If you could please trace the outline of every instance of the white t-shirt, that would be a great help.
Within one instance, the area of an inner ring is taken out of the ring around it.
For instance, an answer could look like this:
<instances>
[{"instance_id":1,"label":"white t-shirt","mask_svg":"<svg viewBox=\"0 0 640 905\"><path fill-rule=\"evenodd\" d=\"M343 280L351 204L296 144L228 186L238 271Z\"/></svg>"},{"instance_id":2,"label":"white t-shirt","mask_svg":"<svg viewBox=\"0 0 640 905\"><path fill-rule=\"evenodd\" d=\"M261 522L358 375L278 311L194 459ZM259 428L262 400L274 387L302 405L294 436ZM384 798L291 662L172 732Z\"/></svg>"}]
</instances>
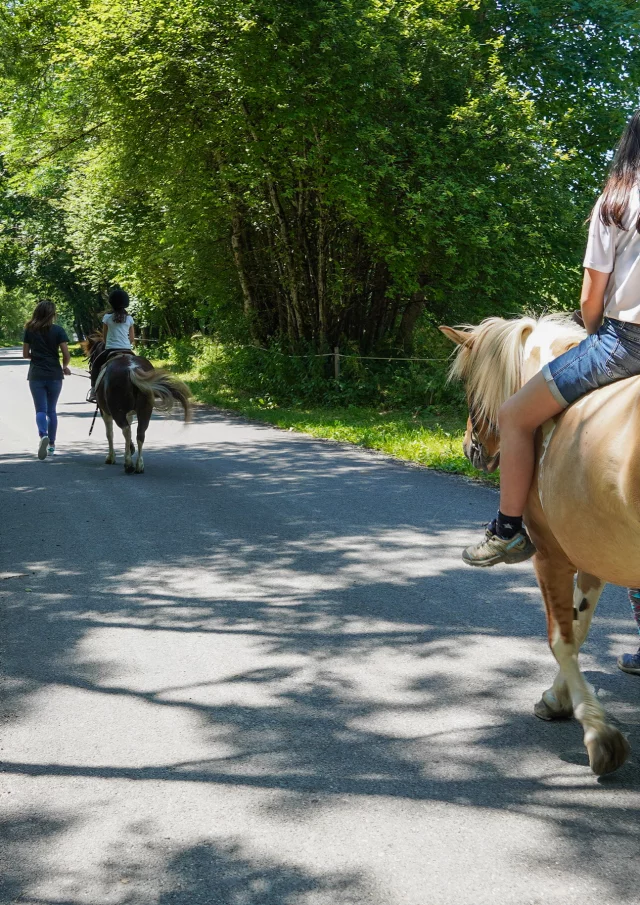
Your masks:
<instances>
[{"instance_id":1,"label":"white t-shirt","mask_svg":"<svg viewBox=\"0 0 640 905\"><path fill-rule=\"evenodd\" d=\"M620 229L614 225L605 226L600 219L601 196L596 204L591 217L588 242L584 262L584 267L611 274L605 292L604 315L610 318L640 324L640 233L635 229L640 207L640 193L637 186L631 192L627 209L623 218L623 224L626 229Z\"/></svg>"},{"instance_id":2,"label":"white t-shirt","mask_svg":"<svg viewBox=\"0 0 640 905\"><path fill-rule=\"evenodd\" d=\"M115 322L113 313L108 313L104 315L102 322L107 325L108 329L106 343L106 349L132 349L129 337L129 328L135 323L131 315L127 315L125 321L121 323Z\"/></svg>"}]
</instances>

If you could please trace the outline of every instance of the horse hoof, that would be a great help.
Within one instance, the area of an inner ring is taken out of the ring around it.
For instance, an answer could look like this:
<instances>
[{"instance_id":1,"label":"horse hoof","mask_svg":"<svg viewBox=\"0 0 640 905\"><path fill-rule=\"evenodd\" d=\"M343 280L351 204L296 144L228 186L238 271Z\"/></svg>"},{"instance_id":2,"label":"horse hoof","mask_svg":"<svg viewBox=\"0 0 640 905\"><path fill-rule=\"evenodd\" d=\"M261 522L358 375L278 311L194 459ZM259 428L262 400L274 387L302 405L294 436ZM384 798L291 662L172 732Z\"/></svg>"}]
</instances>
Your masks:
<instances>
[{"instance_id":1,"label":"horse hoof","mask_svg":"<svg viewBox=\"0 0 640 905\"><path fill-rule=\"evenodd\" d=\"M130 474L136 473L135 472L135 467L132 465L125 465L124 467L125 473Z\"/></svg>"},{"instance_id":2,"label":"horse hoof","mask_svg":"<svg viewBox=\"0 0 640 905\"><path fill-rule=\"evenodd\" d=\"M138 474L144 474L144 466L140 467L136 466L135 468L135 472Z\"/></svg>"},{"instance_id":3,"label":"horse hoof","mask_svg":"<svg viewBox=\"0 0 640 905\"><path fill-rule=\"evenodd\" d=\"M105 460L105 464L109 465L114 464L116 464L116 459L115 457L107 456Z\"/></svg>"},{"instance_id":4,"label":"horse hoof","mask_svg":"<svg viewBox=\"0 0 640 905\"><path fill-rule=\"evenodd\" d=\"M591 769L595 775L599 776L611 773L620 768L628 759L631 749L629 744L622 734L613 726L605 724L600 729L589 729L585 735L585 744L588 752Z\"/></svg>"},{"instance_id":5,"label":"horse hoof","mask_svg":"<svg viewBox=\"0 0 640 905\"><path fill-rule=\"evenodd\" d=\"M573 714L572 708L562 708L561 706L551 707L551 700L546 700L544 694L534 707L534 712L535 716L542 720L549 721L566 720L572 718Z\"/></svg>"}]
</instances>

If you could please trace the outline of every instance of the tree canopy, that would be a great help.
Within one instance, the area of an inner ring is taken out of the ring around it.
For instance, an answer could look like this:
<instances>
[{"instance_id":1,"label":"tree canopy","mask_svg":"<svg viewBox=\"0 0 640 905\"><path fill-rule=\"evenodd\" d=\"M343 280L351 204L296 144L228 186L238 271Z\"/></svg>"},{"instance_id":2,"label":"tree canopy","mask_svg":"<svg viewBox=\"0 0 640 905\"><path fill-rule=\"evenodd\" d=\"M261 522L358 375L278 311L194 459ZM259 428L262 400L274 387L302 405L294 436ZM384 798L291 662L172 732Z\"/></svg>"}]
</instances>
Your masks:
<instances>
[{"instance_id":1,"label":"tree canopy","mask_svg":"<svg viewBox=\"0 0 640 905\"><path fill-rule=\"evenodd\" d=\"M267 342L277 339L323 347L347 340L365 352L390 343L408 348L420 317L458 319L575 303L586 217L595 200L611 149L640 94L639 6L633 0L191 0L2 0L0 20L0 109L5 151L1 280L7 285L63 285L78 318L110 283L118 281L137 297L139 317L178 336L198 327ZM28 224L34 240L21 245L9 222Z\"/></svg>"}]
</instances>

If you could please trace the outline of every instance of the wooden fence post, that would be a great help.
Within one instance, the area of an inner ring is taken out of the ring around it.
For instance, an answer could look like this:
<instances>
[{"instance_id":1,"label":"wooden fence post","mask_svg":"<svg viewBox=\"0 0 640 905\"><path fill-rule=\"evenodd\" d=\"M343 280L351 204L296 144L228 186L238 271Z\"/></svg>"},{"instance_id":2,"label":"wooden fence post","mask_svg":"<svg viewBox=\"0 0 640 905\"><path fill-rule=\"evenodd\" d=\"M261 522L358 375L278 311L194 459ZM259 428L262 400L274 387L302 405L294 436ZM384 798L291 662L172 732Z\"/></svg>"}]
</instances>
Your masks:
<instances>
[{"instance_id":1,"label":"wooden fence post","mask_svg":"<svg viewBox=\"0 0 640 905\"><path fill-rule=\"evenodd\" d=\"M340 355L338 345L334 349L334 376L336 380L340 380Z\"/></svg>"}]
</instances>

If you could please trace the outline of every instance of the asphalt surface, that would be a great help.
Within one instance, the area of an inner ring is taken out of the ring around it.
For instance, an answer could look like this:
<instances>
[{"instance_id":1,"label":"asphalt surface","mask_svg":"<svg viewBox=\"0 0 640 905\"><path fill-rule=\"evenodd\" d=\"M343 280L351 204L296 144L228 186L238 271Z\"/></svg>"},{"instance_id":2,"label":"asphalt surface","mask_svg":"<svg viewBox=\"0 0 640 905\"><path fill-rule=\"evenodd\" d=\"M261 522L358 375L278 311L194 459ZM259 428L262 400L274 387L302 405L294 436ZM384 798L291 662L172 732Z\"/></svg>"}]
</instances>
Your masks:
<instances>
[{"instance_id":1,"label":"asphalt surface","mask_svg":"<svg viewBox=\"0 0 640 905\"><path fill-rule=\"evenodd\" d=\"M12 349L0 352L0 601L4 688L1 704L0 902L34 905L530 905L636 905L640 894L640 680L617 671L614 657L638 644L623 590L607 588L582 660L586 675L633 746L632 760L614 776L599 781L589 772L578 723L546 724L534 719L531 708L556 671L546 644L540 598L530 565L475 571L462 566L460 552L492 514L498 500L493 489L204 409L191 424L153 418L145 451L146 475L124 475L121 436L117 435L118 466L105 466L106 442L102 424L88 437L93 409L83 402L88 380L67 378L60 401L59 455L40 463L25 364Z\"/></svg>"}]
</instances>

